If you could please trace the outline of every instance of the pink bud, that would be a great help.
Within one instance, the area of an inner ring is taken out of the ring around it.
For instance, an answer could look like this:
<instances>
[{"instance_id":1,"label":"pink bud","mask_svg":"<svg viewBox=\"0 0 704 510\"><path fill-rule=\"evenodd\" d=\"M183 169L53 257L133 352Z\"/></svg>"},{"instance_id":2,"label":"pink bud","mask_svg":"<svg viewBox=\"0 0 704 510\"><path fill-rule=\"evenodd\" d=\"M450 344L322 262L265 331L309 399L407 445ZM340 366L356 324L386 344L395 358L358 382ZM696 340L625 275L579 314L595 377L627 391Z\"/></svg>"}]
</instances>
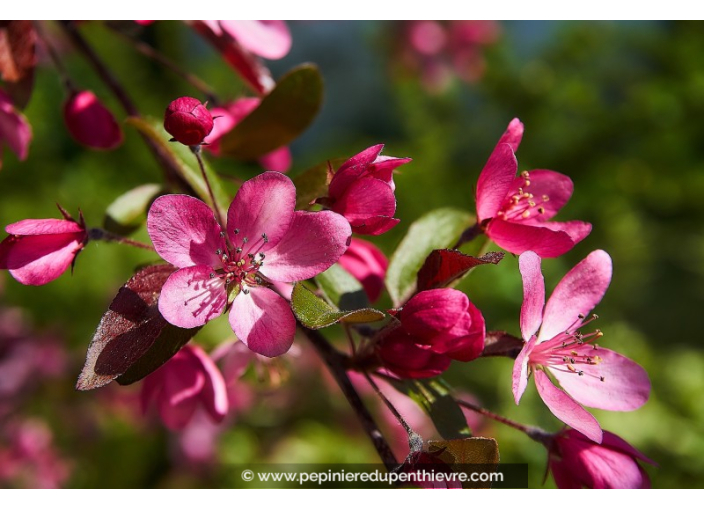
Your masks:
<instances>
[{"instance_id":1,"label":"pink bud","mask_svg":"<svg viewBox=\"0 0 704 510\"><path fill-rule=\"evenodd\" d=\"M180 97L170 103L165 112L164 121L164 127L168 133L172 135L175 140L185 145L191 146L200 145L213 129L214 125L212 114L207 109L205 105L195 98L187 97Z\"/></svg>"},{"instance_id":2,"label":"pink bud","mask_svg":"<svg viewBox=\"0 0 704 510\"><path fill-rule=\"evenodd\" d=\"M448 368L451 362L449 357L420 348L416 345L412 336L404 331L403 327L398 327L385 336L377 348L377 353L384 367L400 377L405 378L425 378L438 376Z\"/></svg>"},{"instance_id":3,"label":"pink bud","mask_svg":"<svg viewBox=\"0 0 704 510\"><path fill-rule=\"evenodd\" d=\"M71 95L64 106L64 120L71 136L78 142L92 149L105 150L110 150L119 146L123 140L123 134L118 123L112 114L98 99L92 91L81 91Z\"/></svg>"},{"instance_id":4,"label":"pink bud","mask_svg":"<svg viewBox=\"0 0 704 510\"><path fill-rule=\"evenodd\" d=\"M6 232L10 235L0 243L0 269L7 269L16 280L25 285L43 285L59 277L73 262L78 253L82 250L87 241L87 234L83 224L68 218L64 220L56 219L28 219L6 226Z\"/></svg>"},{"instance_id":5,"label":"pink bud","mask_svg":"<svg viewBox=\"0 0 704 510\"><path fill-rule=\"evenodd\" d=\"M353 238L348 249L339 259L339 264L361 283L370 301L373 302L379 298L384 287L384 279L388 265L388 261L383 253L374 244L357 238Z\"/></svg>"}]
</instances>

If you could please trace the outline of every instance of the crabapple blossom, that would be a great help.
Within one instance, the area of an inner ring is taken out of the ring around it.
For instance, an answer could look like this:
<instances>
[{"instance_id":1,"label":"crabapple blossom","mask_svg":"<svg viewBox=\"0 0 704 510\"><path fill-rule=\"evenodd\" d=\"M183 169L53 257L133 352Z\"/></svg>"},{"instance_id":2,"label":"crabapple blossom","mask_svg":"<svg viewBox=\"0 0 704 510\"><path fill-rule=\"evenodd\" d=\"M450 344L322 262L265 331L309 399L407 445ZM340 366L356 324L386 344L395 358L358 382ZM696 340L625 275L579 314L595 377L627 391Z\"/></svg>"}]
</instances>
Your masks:
<instances>
[{"instance_id":1,"label":"crabapple blossom","mask_svg":"<svg viewBox=\"0 0 704 510\"><path fill-rule=\"evenodd\" d=\"M573 185L569 177L551 170L537 170L525 171L516 176L518 166L515 154L523 134L523 124L517 119L513 119L497 144L479 177L476 192L477 216L479 224L489 238L502 248L512 253L519 254L529 250L533 251L541 257L557 257L567 252L590 233L592 225L579 221L558 222L549 221L567 202L573 193Z\"/></svg>"},{"instance_id":2,"label":"crabapple blossom","mask_svg":"<svg viewBox=\"0 0 704 510\"><path fill-rule=\"evenodd\" d=\"M339 264L361 283L370 301L373 302L379 298L384 288L384 279L388 265L388 261L383 252L373 244L367 241L356 238L353 238L347 251L340 257Z\"/></svg>"},{"instance_id":3,"label":"crabapple blossom","mask_svg":"<svg viewBox=\"0 0 704 510\"><path fill-rule=\"evenodd\" d=\"M30 126L25 117L15 109L9 96L0 89L0 168L2 165L2 151L5 144L17 155L18 159L23 160L27 159L29 146L32 136L32 131Z\"/></svg>"},{"instance_id":4,"label":"crabapple blossom","mask_svg":"<svg viewBox=\"0 0 704 510\"><path fill-rule=\"evenodd\" d=\"M540 267L541 259L533 252L525 252L519 258L519 267L523 280L524 296L520 321L522 336L526 343L515 361L513 372L513 394L518 405L532 372L540 396L555 416L596 443L602 442L602 431L597 420L581 406L617 411L629 411L639 408L647 401L650 391L650 382L646 372L640 365L615 352L597 345L595 341L604 335L599 329L585 334L581 329L595 319L596 315L587 318L590 311L600 302L608 287L612 274L612 263L608 253L596 249L564 276L545 305L544 282Z\"/></svg>"},{"instance_id":5,"label":"crabapple blossom","mask_svg":"<svg viewBox=\"0 0 704 510\"><path fill-rule=\"evenodd\" d=\"M294 211L296 191L291 179L277 172L266 172L243 183L229 208L226 227L219 225L212 210L202 201L186 195L168 195L160 197L153 203L148 214L147 228L157 253L163 258L180 269L171 275L164 285L159 300L159 310L167 321L182 328L198 327L219 316L229 307L229 322L238 338L253 351L271 358L287 352L292 344L296 323L288 301L274 290L271 282L287 283L308 279L327 269L339 259L346 249L351 235L350 226L344 218L331 211L314 212Z\"/></svg>"},{"instance_id":6,"label":"crabapple blossom","mask_svg":"<svg viewBox=\"0 0 704 510\"><path fill-rule=\"evenodd\" d=\"M64 106L64 120L70 134L78 142L90 148L104 150L114 149L123 142L123 134L119 125L112 114L91 91L73 92Z\"/></svg>"},{"instance_id":7,"label":"crabapple blossom","mask_svg":"<svg viewBox=\"0 0 704 510\"><path fill-rule=\"evenodd\" d=\"M213 129L214 125L212 114L207 110L206 106L197 99L190 97L180 97L169 104L165 112L164 119L164 127L167 132L172 135L174 140L189 146L195 146L201 144Z\"/></svg>"},{"instance_id":8,"label":"crabapple blossom","mask_svg":"<svg viewBox=\"0 0 704 510\"><path fill-rule=\"evenodd\" d=\"M393 170L402 165L410 162L411 158L398 158L379 155L384 146L380 144L369 148L347 160L335 173L329 185L328 207L342 215L350 222L353 232L360 234L377 235L385 233L401 221L393 217L396 209L395 186L393 179Z\"/></svg>"}]
</instances>

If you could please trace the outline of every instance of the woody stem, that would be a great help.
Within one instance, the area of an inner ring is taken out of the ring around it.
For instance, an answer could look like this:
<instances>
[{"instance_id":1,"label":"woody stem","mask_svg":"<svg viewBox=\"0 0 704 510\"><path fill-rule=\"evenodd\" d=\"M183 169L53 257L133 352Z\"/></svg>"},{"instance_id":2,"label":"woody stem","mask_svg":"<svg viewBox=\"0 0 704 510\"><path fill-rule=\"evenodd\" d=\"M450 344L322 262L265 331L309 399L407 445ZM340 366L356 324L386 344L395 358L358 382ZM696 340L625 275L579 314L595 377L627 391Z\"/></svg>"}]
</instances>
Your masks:
<instances>
[{"instance_id":1,"label":"woody stem","mask_svg":"<svg viewBox=\"0 0 704 510\"><path fill-rule=\"evenodd\" d=\"M100 228L93 228L89 230L89 238L92 240L100 240L108 242L115 242L119 244L123 244L147 250L151 251L155 251L155 247L119 235Z\"/></svg>"},{"instance_id":2,"label":"woody stem","mask_svg":"<svg viewBox=\"0 0 704 510\"><path fill-rule=\"evenodd\" d=\"M504 424L525 433L534 440L542 442L544 438L551 435L537 427L527 426L495 413L475 404L459 399L455 399L459 405L477 413Z\"/></svg>"}]
</instances>

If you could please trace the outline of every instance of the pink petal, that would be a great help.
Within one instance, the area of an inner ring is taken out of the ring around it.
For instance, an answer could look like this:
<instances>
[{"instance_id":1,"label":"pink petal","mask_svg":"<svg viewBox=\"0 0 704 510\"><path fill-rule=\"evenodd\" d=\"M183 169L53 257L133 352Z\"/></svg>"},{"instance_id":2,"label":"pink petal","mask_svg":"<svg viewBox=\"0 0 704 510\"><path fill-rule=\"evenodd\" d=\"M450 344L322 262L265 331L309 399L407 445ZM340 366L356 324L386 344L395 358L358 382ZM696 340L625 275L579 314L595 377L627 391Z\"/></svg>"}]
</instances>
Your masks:
<instances>
[{"instance_id":1,"label":"pink petal","mask_svg":"<svg viewBox=\"0 0 704 510\"><path fill-rule=\"evenodd\" d=\"M312 277L326 270L340 258L347 248L351 234L350 224L341 216L331 211L313 212L296 211L290 228L285 237L271 250L266 252L266 257L261 272L269 279L282 282L291 282L304 280Z\"/></svg>"},{"instance_id":2,"label":"pink petal","mask_svg":"<svg viewBox=\"0 0 704 510\"><path fill-rule=\"evenodd\" d=\"M425 378L438 376L447 369L451 363L451 359L443 355L434 353L428 350L420 348L414 344L414 337L404 332L402 328L397 328L384 338L377 350L383 364L386 368L402 378Z\"/></svg>"},{"instance_id":3,"label":"pink petal","mask_svg":"<svg viewBox=\"0 0 704 510\"><path fill-rule=\"evenodd\" d=\"M521 309L520 321L523 340L528 341L538 330L542 321L543 308L545 304L545 288L544 279L541 270L541 261L540 257L530 250L521 254L519 258L519 270L522 276L523 284L523 301Z\"/></svg>"},{"instance_id":4,"label":"pink petal","mask_svg":"<svg viewBox=\"0 0 704 510\"><path fill-rule=\"evenodd\" d=\"M215 154L219 154L219 143L222 136L229 132L255 109L260 104L261 100L255 97L243 97L225 105L225 107L219 107L211 108L210 112L213 118L213 128L210 134L206 137L205 141L209 145L204 145L204 148Z\"/></svg>"},{"instance_id":5,"label":"pink petal","mask_svg":"<svg viewBox=\"0 0 704 510\"><path fill-rule=\"evenodd\" d=\"M342 196L346 189L366 173L368 172L368 168L379 156L384 146L382 143L368 148L354 156L345 162L335 173L329 185L329 193L330 197L337 199Z\"/></svg>"},{"instance_id":6,"label":"pink petal","mask_svg":"<svg viewBox=\"0 0 704 510\"><path fill-rule=\"evenodd\" d=\"M390 218L386 216L375 216L377 217L368 218L364 220L359 220L354 222L350 222L353 232L363 235L380 235L390 230L400 222L400 220L395 218Z\"/></svg>"},{"instance_id":7,"label":"pink petal","mask_svg":"<svg viewBox=\"0 0 704 510\"><path fill-rule=\"evenodd\" d=\"M514 254L521 254L526 251L532 251L542 258L548 258L560 256L570 250L575 243L566 232L556 232L544 227L532 226L520 223L507 222L496 218L490 221L486 230L486 235L500 247Z\"/></svg>"},{"instance_id":8,"label":"pink petal","mask_svg":"<svg viewBox=\"0 0 704 510\"><path fill-rule=\"evenodd\" d=\"M290 50L292 42L290 33L284 21L275 20L267 21L245 20L220 20L219 24L224 31L228 33L245 48L255 54L264 58L276 60L284 57Z\"/></svg>"},{"instance_id":9,"label":"pink petal","mask_svg":"<svg viewBox=\"0 0 704 510\"><path fill-rule=\"evenodd\" d=\"M227 234L234 247L242 247L245 254L264 252L268 254L285 236L292 224L296 199L296 190L291 179L277 172L265 172L245 182L239 190L229 208ZM262 243L264 234L268 242ZM235 234L235 228L240 232Z\"/></svg>"},{"instance_id":10,"label":"pink petal","mask_svg":"<svg viewBox=\"0 0 704 510\"><path fill-rule=\"evenodd\" d=\"M5 142L19 159L23 160L27 158L29 145L32 137L32 131L30 125L24 116L15 109L9 97L0 90L0 150Z\"/></svg>"},{"instance_id":11,"label":"pink petal","mask_svg":"<svg viewBox=\"0 0 704 510\"><path fill-rule=\"evenodd\" d=\"M507 129L501 137L497 145L505 143L510 145L513 151L516 152L522 139L523 134L524 130L524 126L518 118L514 118L510 123Z\"/></svg>"},{"instance_id":12,"label":"pink petal","mask_svg":"<svg viewBox=\"0 0 704 510\"><path fill-rule=\"evenodd\" d=\"M27 219L8 225L5 229L8 234L20 236L25 235L67 234L72 233L84 232L84 228L76 222L59 219Z\"/></svg>"},{"instance_id":13,"label":"pink petal","mask_svg":"<svg viewBox=\"0 0 704 510\"><path fill-rule=\"evenodd\" d=\"M192 397L183 401L178 405L174 406L170 405L168 401L161 399L158 403L160 416L165 425L170 429L176 431L184 428L195 414L198 403L197 398Z\"/></svg>"},{"instance_id":14,"label":"pink petal","mask_svg":"<svg viewBox=\"0 0 704 510\"><path fill-rule=\"evenodd\" d=\"M123 142L124 136L120 126L110 110L103 105L92 91L81 91L72 94L64 105L64 119L69 132L76 141L90 148L101 150L110 150L115 148Z\"/></svg>"},{"instance_id":15,"label":"pink petal","mask_svg":"<svg viewBox=\"0 0 704 510\"><path fill-rule=\"evenodd\" d=\"M610 257L604 250L597 250L592 252L565 275L553 292L546 305L539 337L540 341L547 340L567 330L578 318L580 314L587 315L602 299L609 285L612 274L612 262Z\"/></svg>"},{"instance_id":16,"label":"pink petal","mask_svg":"<svg viewBox=\"0 0 704 510\"><path fill-rule=\"evenodd\" d=\"M602 431L596 419L563 391L556 387L542 370L534 370L534 377L539 394L546 405L555 416L566 424L582 433L588 438L597 443L601 443L602 439Z\"/></svg>"},{"instance_id":17,"label":"pink petal","mask_svg":"<svg viewBox=\"0 0 704 510\"><path fill-rule=\"evenodd\" d=\"M593 357L600 356L601 362L595 365L583 364L575 365L576 369L584 373L581 377L577 373L554 370L552 373L560 384L576 401L585 406L614 411L630 411L639 408L648 400L651 386L647 373L641 366L629 359L613 351L599 347L596 351L592 345L584 344L573 349L580 354ZM604 382L599 378L604 376Z\"/></svg>"},{"instance_id":18,"label":"pink petal","mask_svg":"<svg viewBox=\"0 0 704 510\"><path fill-rule=\"evenodd\" d=\"M288 302L273 291L265 287L252 287L247 295L242 292L235 298L229 317L230 325L239 339L253 351L264 356L273 357L281 355L287 352L293 343L296 326L296 322Z\"/></svg>"},{"instance_id":19,"label":"pink petal","mask_svg":"<svg viewBox=\"0 0 704 510\"><path fill-rule=\"evenodd\" d=\"M494 217L499 210L515 178L518 166L513 150L509 144L499 143L495 148L480 175L478 180L476 192L477 215L480 222Z\"/></svg>"},{"instance_id":20,"label":"pink petal","mask_svg":"<svg viewBox=\"0 0 704 510\"><path fill-rule=\"evenodd\" d=\"M543 213L534 217L538 218L538 221L543 222L553 217L569 200L573 192L574 187L571 179L566 175L550 170L529 170L529 176L530 186L525 186L526 179L521 176L516 177L513 182L510 189L509 194L514 195L520 187L526 192L533 194L535 203L544 209ZM549 199L544 202L544 198Z\"/></svg>"},{"instance_id":21,"label":"pink petal","mask_svg":"<svg viewBox=\"0 0 704 510\"><path fill-rule=\"evenodd\" d=\"M376 159L370 166L368 170L371 175L386 182L395 190L395 186L393 180L393 170L412 161L412 159L407 157L405 158L401 158L379 155Z\"/></svg>"},{"instance_id":22,"label":"pink petal","mask_svg":"<svg viewBox=\"0 0 704 510\"><path fill-rule=\"evenodd\" d=\"M147 221L148 233L157 252L163 259L180 268L197 265L205 265L213 267L221 267L221 261L216 251L225 249L226 245L220 234L222 229L216 220L213 211L203 202L188 195L165 195L156 199L149 210Z\"/></svg>"},{"instance_id":23,"label":"pink petal","mask_svg":"<svg viewBox=\"0 0 704 510\"><path fill-rule=\"evenodd\" d=\"M515 360L512 375L512 389L516 405L518 405L523 394L527 386L529 375L529 359L532 351L537 342L537 338L533 335L525 345Z\"/></svg>"},{"instance_id":24,"label":"pink petal","mask_svg":"<svg viewBox=\"0 0 704 510\"><path fill-rule=\"evenodd\" d=\"M604 431L602 445L609 448L620 451L634 458L636 458L653 465L657 465L657 463L643 454L620 437L608 431Z\"/></svg>"},{"instance_id":25,"label":"pink petal","mask_svg":"<svg viewBox=\"0 0 704 510\"><path fill-rule=\"evenodd\" d=\"M373 244L367 241L355 238L352 238L350 246L344 254L339 258L339 264L361 283L370 301L373 302L379 298L384 287L384 279L388 265L388 261L383 253Z\"/></svg>"},{"instance_id":26,"label":"pink petal","mask_svg":"<svg viewBox=\"0 0 704 510\"><path fill-rule=\"evenodd\" d=\"M269 171L283 172L284 173L290 169L292 164L292 158L290 150L288 147L281 147L259 158L260 165L265 169Z\"/></svg>"},{"instance_id":27,"label":"pink petal","mask_svg":"<svg viewBox=\"0 0 704 510\"><path fill-rule=\"evenodd\" d=\"M175 272L168 278L163 287L159 299L159 310L164 318L170 323L176 326L189 329L201 326L222 314L227 302L227 295L223 279L210 277L214 272L210 266L199 265L181 269Z\"/></svg>"},{"instance_id":28,"label":"pink petal","mask_svg":"<svg viewBox=\"0 0 704 510\"><path fill-rule=\"evenodd\" d=\"M25 285L43 285L59 277L72 263L77 253L83 248L84 232L75 233L29 236L24 236L15 238L11 237L2 242L0 250L0 268L7 269L16 280Z\"/></svg>"},{"instance_id":29,"label":"pink petal","mask_svg":"<svg viewBox=\"0 0 704 510\"><path fill-rule=\"evenodd\" d=\"M405 305L399 316L405 329L415 335L423 337L431 337L451 328L465 315L470 301L465 294L454 289L443 288L424 291L417 294Z\"/></svg>"},{"instance_id":30,"label":"pink petal","mask_svg":"<svg viewBox=\"0 0 704 510\"><path fill-rule=\"evenodd\" d=\"M205 374L205 382L201 396L201 400L211 417L217 422L222 421L228 413L229 405L226 384L223 376L211 358L199 347L192 346L191 351L194 357L197 358L200 365L200 370Z\"/></svg>"},{"instance_id":31,"label":"pink petal","mask_svg":"<svg viewBox=\"0 0 704 510\"><path fill-rule=\"evenodd\" d=\"M523 223L521 224L547 228L554 231L561 231L567 233L575 245L588 236L592 229L592 225L588 223L576 220L565 222L559 222L551 221L541 222L533 220L520 222Z\"/></svg>"},{"instance_id":32,"label":"pink petal","mask_svg":"<svg viewBox=\"0 0 704 510\"><path fill-rule=\"evenodd\" d=\"M371 177L365 177L357 180L349 186L341 198L334 203L333 210L344 216L352 224L363 222L368 219L379 216L392 217L396 209L396 200L393 191L388 183Z\"/></svg>"}]
</instances>

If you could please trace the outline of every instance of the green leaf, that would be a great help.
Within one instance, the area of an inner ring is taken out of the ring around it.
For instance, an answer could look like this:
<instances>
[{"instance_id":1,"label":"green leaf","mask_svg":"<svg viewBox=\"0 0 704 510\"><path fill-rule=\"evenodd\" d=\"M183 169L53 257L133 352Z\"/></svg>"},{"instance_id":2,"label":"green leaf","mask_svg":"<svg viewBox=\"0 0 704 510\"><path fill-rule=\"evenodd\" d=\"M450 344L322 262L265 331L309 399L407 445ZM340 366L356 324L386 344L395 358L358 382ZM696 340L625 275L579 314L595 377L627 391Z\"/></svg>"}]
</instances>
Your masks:
<instances>
[{"instance_id":1,"label":"green leaf","mask_svg":"<svg viewBox=\"0 0 704 510\"><path fill-rule=\"evenodd\" d=\"M306 327L310 329L320 329L329 326L338 322L353 323L363 323L374 322L382 319L386 316L383 312L370 308L366 308L349 311L340 311L335 308L320 298L312 291L299 281L294 287L291 300L292 308L294 314L299 321Z\"/></svg>"},{"instance_id":2,"label":"green leaf","mask_svg":"<svg viewBox=\"0 0 704 510\"><path fill-rule=\"evenodd\" d=\"M462 438L471 436L471 432L466 419L461 409L451 394L450 389L442 379L403 380L389 379L387 380L398 390L411 398L429 415L436 429L444 439L448 440Z\"/></svg>"},{"instance_id":3,"label":"green leaf","mask_svg":"<svg viewBox=\"0 0 704 510\"><path fill-rule=\"evenodd\" d=\"M182 144L168 141L172 137L163 129L163 122L152 118L131 117L125 122L129 125L134 127L157 144L165 158L171 160L172 166L176 169L183 180L190 185L199 197L210 206L214 208L206 184L203 178L195 155L191 152L190 148ZM220 179L203 158L205 172L211 185L214 196L223 218L231 199L222 186Z\"/></svg>"},{"instance_id":4,"label":"green leaf","mask_svg":"<svg viewBox=\"0 0 704 510\"><path fill-rule=\"evenodd\" d=\"M315 277L316 281L325 295L331 303L341 310L355 310L368 307L369 305L368 298L360 282L338 264L334 264L329 269Z\"/></svg>"},{"instance_id":5,"label":"green leaf","mask_svg":"<svg viewBox=\"0 0 704 510\"><path fill-rule=\"evenodd\" d=\"M109 205L106 211L104 219L104 226L107 230L122 235L128 235L136 230L143 224L146 219L147 211L154 199L164 191L160 184L144 184L129 191L120 196Z\"/></svg>"},{"instance_id":6,"label":"green leaf","mask_svg":"<svg viewBox=\"0 0 704 510\"><path fill-rule=\"evenodd\" d=\"M473 223L474 217L467 212L451 208L442 208L428 212L412 224L407 233L391 258L386 276L386 286L395 306L399 307L412 295L416 288L417 273L430 253L435 249L446 248L456 241L464 230Z\"/></svg>"},{"instance_id":7,"label":"green leaf","mask_svg":"<svg viewBox=\"0 0 704 510\"><path fill-rule=\"evenodd\" d=\"M287 145L300 135L311 123L320 109L323 98L323 84L322 77L317 67L311 64L305 64L292 70L281 79L270 93L264 97L258 107L246 117L232 130L223 136L220 142L220 150L222 154L250 160L260 157L280 147Z\"/></svg>"},{"instance_id":8,"label":"green leaf","mask_svg":"<svg viewBox=\"0 0 704 510\"><path fill-rule=\"evenodd\" d=\"M292 179L297 191L297 196L296 209L308 209L313 201L319 198L327 196L328 192L329 178L329 169L337 170L347 159L341 158L336 158L317 165L304 171Z\"/></svg>"},{"instance_id":9,"label":"green leaf","mask_svg":"<svg viewBox=\"0 0 704 510\"><path fill-rule=\"evenodd\" d=\"M472 473L490 472L492 465L495 472L499 462L499 453L497 441L493 438L474 437L468 438L444 441L428 441L425 446L430 453L437 454L440 459L451 467L456 472L463 472L468 474L467 481L462 484L464 489L477 488L491 488L491 482L470 482Z\"/></svg>"}]
</instances>

